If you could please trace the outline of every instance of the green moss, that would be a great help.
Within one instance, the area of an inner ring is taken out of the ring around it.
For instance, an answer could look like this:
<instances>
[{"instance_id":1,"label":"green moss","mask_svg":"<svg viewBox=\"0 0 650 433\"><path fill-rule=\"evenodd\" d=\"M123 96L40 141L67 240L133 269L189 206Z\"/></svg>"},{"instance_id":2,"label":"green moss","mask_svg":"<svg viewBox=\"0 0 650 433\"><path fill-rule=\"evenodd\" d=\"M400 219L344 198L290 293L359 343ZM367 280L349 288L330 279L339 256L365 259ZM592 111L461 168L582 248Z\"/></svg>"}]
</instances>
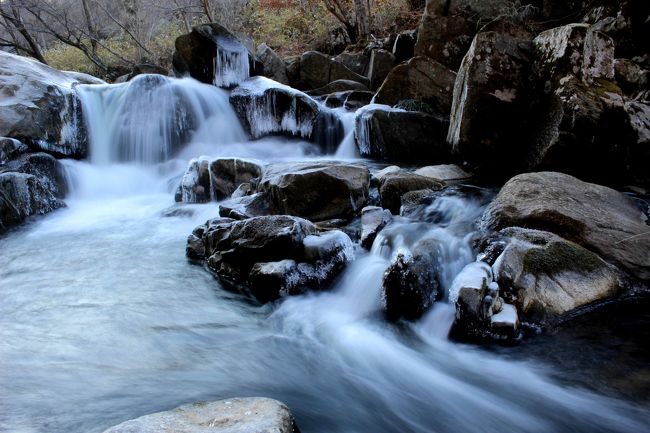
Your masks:
<instances>
[{"instance_id":1,"label":"green moss","mask_svg":"<svg viewBox=\"0 0 650 433\"><path fill-rule=\"evenodd\" d=\"M597 255L577 245L570 242L552 242L545 248L532 248L525 253L523 260L524 271L537 276L543 274L552 275L570 271L585 274L591 273L603 267L604 263Z\"/></svg>"},{"instance_id":2,"label":"green moss","mask_svg":"<svg viewBox=\"0 0 650 433\"><path fill-rule=\"evenodd\" d=\"M435 114L434 111L430 105L424 102L411 99L405 99L407 100L402 100L397 103L394 108L402 109L408 111L412 111L423 112L429 114Z\"/></svg>"}]
</instances>

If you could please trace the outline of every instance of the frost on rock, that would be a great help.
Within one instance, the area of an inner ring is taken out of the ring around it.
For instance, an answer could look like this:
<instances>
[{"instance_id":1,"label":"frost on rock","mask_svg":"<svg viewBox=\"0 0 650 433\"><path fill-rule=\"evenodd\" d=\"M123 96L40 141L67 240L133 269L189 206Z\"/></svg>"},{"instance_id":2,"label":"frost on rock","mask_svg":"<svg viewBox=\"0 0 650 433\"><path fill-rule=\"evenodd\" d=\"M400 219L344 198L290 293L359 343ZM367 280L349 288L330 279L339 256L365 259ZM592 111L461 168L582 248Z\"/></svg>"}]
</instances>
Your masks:
<instances>
[{"instance_id":1,"label":"frost on rock","mask_svg":"<svg viewBox=\"0 0 650 433\"><path fill-rule=\"evenodd\" d=\"M249 59L249 54L247 49L238 41L223 37L216 37L216 53L214 59L214 79L213 84L219 87L229 88L235 86L249 78L250 74Z\"/></svg>"},{"instance_id":2,"label":"frost on rock","mask_svg":"<svg viewBox=\"0 0 650 433\"><path fill-rule=\"evenodd\" d=\"M492 271L490 266L483 262L472 262L466 266L455 278L449 290L449 301L456 304L464 291L473 291L477 292L477 296L480 292L484 292L492 281Z\"/></svg>"},{"instance_id":3,"label":"frost on rock","mask_svg":"<svg viewBox=\"0 0 650 433\"><path fill-rule=\"evenodd\" d=\"M283 134L313 141L326 146L329 139L327 134L342 138L343 134L343 126L334 113L304 93L265 77L257 76L244 82L232 92L230 100L244 126L254 139L273 134Z\"/></svg>"}]
</instances>

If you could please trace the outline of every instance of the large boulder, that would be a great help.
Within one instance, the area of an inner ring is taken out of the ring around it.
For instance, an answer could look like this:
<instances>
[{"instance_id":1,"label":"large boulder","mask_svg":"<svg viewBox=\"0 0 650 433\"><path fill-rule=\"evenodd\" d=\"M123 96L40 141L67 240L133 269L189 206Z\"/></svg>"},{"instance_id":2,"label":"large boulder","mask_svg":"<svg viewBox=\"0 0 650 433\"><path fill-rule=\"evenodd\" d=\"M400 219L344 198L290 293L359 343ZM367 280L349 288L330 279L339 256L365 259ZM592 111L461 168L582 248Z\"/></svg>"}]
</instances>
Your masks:
<instances>
[{"instance_id":1,"label":"large boulder","mask_svg":"<svg viewBox=\"0 0 650 433\"><path fill-rule=\"evenodd\" d=\"M295 71L289 73L290 81L292 76L299 76L298 81L291 81L291 86L303 90L307 90L316 89L324 86L333 81L340 80L350 80L358 82L369 88L369 79L356 73L347 68L344 64L332 59L326 55L322 53L314 51L310 51L303 54L300 58L298 64L294 64L293 68L297 69L297 75Z\"/></svg>"},{"instance_id":2,"label":"large boulder","mask_svg":"<svg viewBox=\"0 0 650 433\"><path fill-rule=\"evenodd\" d=\"M450 114L452 103L454 85L456 78L456 74L443 65L426 57L415 57L407 62L396 66L389 74L377 92L374 102L378 104L383 104L392 106L403 100L411 99L423 102L429 105L435 113L446 116Z\"/></svg>"},{"instance_id":3,"label":"large boulder","mask_svg":"<svg viewBox=\"0 0 650 433\"><path fill-rule=\"evenodd\" d=\"M632 199L612 189L599 185L587 183L568 175L554 172L542 172L518 175L506 183L495 199L484 212L480 222L480 229L493 231L508 227L523 227L551 232L585 248L624 270L634 277L646 282L650 281L650 237L648 233L647 218Z\"/></svg>"},{"instance_id":4,"label":"large boulder","mask_svg":"<svg viewBox=\"0 0 650 433\"><path fill-rule=\"evenodd\" d=\"M442 294L439 280L440 266L438 241L433 239L424 239L415 244L409 254L401 253L396 256L384 274L382 290L382 299L387 317L391 320L396 320L400 319L413 320L419 319L433 304L436 299Z\"/></svg>"},{"instance_id":5,"label":"large boulder","mask_svg":"<svg viewBox=\"0 0 650 433\"><path fill-rule=\"evenodd\" d=\"M262 63L265 76L277 82L287 85L289 84L289 79L287 75L286 65L274 50L264 43L263 43L258 46L256 53L256 57Z\"/></svg>"},{"instance_id":6,"label":"large boulder","mask_svg":"<svg viewBox=\"0 0 650 433\"><path fill-rule=\"evenodd\" d=\"M83 158L87 156L88 149L87 136L81 114L81 105L73 87L81 82L73 75L58 71L34 60L0 51L0 97L3 101L0 105L0 137L12 137L21 141L34 149L74 158Z\"/></svg>"},{"instance_id":7,"label":"large boulder","mask_svg":"<svg viewBox=\"0 0 650 433\"><path fill-rule=\"evenodd\" d=\"M355 119L355 138L361 156L390 161L443 163L449 159L449 152L446 140L449 123L445 118L421 112L394 109L388 106L372 104L358 110Z\"/></svg>"},{"instance_id":8,"label":"large boulder","mask_svg":"<svg viewBox=\"0 0 650 433\"><path fill-rule=\"evenodd\" d=\"M493 32L478 33L461 65L455 85L448 140L454 153L477 168L498 166L511 170L517 170L522 156L522 142L528 134L530 95L528 82L530 61L530 42Z\"/></svg>"},{"instance_id":9,"label":"large boulder","mask_svg":"<svg viewBox=\"0 0 650 433\"><path fill-rule=\"evenodd\" d=\"M347 164L317 164L304 163L302 164L281 164L269 166L259 184L258 190L266 194L276 213L299 216L314 221L320 221L337 218L349 218L360 212L367 202L369 186L369 172L366 166Z\"/></svg>"},{"instance_id":10,"label":"large boulder","mask_svg":"<svg viewBox=\"0 0 650 433\"><path fill-rule=\"evenodd\" d=\"M175 51L173 57L173 68L176 76L189 75L198 80L205 83L227 88L233 87L251 76L257 75L263 72L263 66L256 60L254 55L242 41L219 23L209 23L194 27L190 33L179 36L175 42Z\"/></svg>"},{"instance_id":11,"label":"large boulder","mask_svg":"<svg viewBox=\"0 0 650 433\"><path fill-rule=\"evenodd\" d=\"M184 405L172 410L150 414L119 424L104 431L104 433L241 433L257 433L261 432L286 433L296 433L298 429L291 413L287 406L277 400L258 398L236 398L210 402L193 403Z\"/></svg>"},{"instance_id":12,"label":"large boulder","mask_svg":"<svg viewBox=\"0 0 650 433\"><path fill-rule=\"evenodd\" d=\"M519 313L525 320L540 323L551 322L565 314L583 306L614 296L619 290L622 284L621 277L617 269L592 252L575 243L548 232L517 228L504 229L500 234L509 239L506 247L494 264L494 276L501 289L501 296L516 305Z\"/></svg>"},{"instance_id":13,"label":"large boulder","mask_svg":"<svg viewBox=\"0 0 650 433\"><path fill-rule=\"evenodd\" d=\"M343 137L343 127L337 116L304 93L271 80L265 77L254 77L240 84L230 95L230 101L241 122L253 138L258 138L272 134L280 134L302 138L318 143L326 151L331 151L340 141Z\"/></svg>"},{"instance_id":14,"label":"large boulder","mask_svg":"<svg viewBox=\"0 0 650 433\"><path fill-rule=\"evenodd\" d=\"M221 218L209 221L205 225L194 230L188 239L187 255L191 258L206 260L208 267L222 281L230 287L252 295L261 302L269 302L284 296L302 293L306 291L323 289L352 257L352 243L348 236L338 230L319 234L316 226L304 219L284 215L259 217L238 221Z\"/></svg>"}]
</instances>

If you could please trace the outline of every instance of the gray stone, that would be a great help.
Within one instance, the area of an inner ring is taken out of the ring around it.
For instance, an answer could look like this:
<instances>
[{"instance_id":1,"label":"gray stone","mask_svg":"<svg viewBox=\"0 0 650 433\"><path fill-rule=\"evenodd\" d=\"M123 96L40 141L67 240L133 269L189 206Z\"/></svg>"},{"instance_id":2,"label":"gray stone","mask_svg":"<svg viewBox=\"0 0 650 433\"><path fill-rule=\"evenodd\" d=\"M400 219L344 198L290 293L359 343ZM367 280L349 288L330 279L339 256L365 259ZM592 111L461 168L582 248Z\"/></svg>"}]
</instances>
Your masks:
<instances>
[{"instance_id":1,"label":"gray stone","mask_svg":"<svg viewBox=\"0 0 650 433\"><path fill-rule=\"evenodd\" d=\"M396 215L400 213L401 201L402 196L408 192L427 189L434 190L441 190L445 184L438 180L429 178L412 173L406 172L401 172L385 175L380 182L379 187L379 191L381 199L382 207L387 209Z\"/></svg>"},{"instance_id":2,"label":"gray stone","mask_svg":"<svg viewBox=\"0 0 650 433\"><path fill-rule=\"evenodd\" d=\"M448 164L446 165L442 165L428 166L417 169L414 173L418 175L434 179L450 184L466 181L471 179L472 175L456 165L452 164Z\"/></svg>"},{"instance_id":3,"label":"gray stone","mask_svg":"<svg viewBox=\"0 0 650 433\"><path fill-rule=\"evenodd\" d=\"M258 398L236 398L211 402L192 403L181 406L173 410L146 415L117 425L104 431L104 433L257 433L263 432L272 433L294 433L298 431L293 417L289 409L282 403L276 400L256 397Z\"/></svg>"},{"instance_id":4,"label":"gray stone","mask_svg":"<svg viewBox=\"0 0 650 433\"><path fill-rule=\"evenodd\" d=\"M506 183L497 196L485 211L478 226L483 230L494 231L509 227L524 227L552 232L587 249L639 279L645 281L650 281L650 238L648 231L647 218L632 199L608 187L583 182L569 175L552 172L542 172L518 175Z\"/></svg>"}]
</instances>

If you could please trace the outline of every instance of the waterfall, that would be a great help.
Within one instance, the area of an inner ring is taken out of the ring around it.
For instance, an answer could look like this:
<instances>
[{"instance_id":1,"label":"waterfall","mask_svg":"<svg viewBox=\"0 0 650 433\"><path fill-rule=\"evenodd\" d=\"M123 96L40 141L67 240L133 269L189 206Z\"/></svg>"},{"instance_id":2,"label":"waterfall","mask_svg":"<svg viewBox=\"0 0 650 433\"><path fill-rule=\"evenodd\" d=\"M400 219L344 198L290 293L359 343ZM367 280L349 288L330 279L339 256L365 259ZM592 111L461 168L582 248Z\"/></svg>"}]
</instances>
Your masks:
<instances>
[{"instance_id":1,"label":"waterfall","mask_svg":"<svg viewBox=\"0 0 650 433\"><path fill-rule=\"evenodd\" d=\"M129 82L115 85L81 85L77 87L86 126L89 136L91 163L103 165L116 162L135 162L146 165L165 161L173 157L186 145L197 140L209 140L212 145L245 141L246 137L236 115L229 104L227 92L214 86L203 84L191 78L176 79L157 75L140 75Z\"/></svg>"}]
</instances>

